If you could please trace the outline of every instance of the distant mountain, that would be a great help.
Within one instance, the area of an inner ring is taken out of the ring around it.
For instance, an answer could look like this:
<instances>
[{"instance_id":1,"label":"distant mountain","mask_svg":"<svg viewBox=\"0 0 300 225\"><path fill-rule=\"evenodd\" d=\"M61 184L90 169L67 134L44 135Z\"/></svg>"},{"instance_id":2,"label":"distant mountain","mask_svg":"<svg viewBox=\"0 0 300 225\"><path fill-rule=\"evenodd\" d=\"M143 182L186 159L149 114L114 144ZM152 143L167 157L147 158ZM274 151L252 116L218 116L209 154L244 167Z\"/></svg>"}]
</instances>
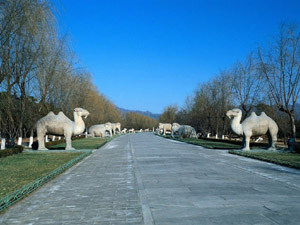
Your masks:
<instances>
[{"instance_id":1,"label":"distant mountain","mask_svg":"<svg viewBox=\"0 0 300 225\"><path fill-rule=\"evenodd\" d=\"M145 111L133 110L126 109L118 107L116 108L123 114L129 113L131 112L136 113L147 116L156 120L158 120L161 114L156 114L149 111Z\"/></svg>"}]
</instances>

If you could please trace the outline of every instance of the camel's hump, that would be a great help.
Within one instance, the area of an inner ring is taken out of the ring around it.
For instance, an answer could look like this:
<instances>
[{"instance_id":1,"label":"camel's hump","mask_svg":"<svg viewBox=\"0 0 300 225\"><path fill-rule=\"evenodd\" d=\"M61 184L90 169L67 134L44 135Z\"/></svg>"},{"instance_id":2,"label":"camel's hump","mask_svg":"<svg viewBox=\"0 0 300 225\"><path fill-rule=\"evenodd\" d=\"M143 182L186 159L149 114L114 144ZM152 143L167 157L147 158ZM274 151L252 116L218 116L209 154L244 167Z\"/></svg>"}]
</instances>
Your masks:
<instances>
[{"instance_id":1,"label":"camel's hump","mask_svg":"<svg viewBox=\"0 0 300 225\"><path fill-rule=\"evenodd\" d=\"M56 116L53 112L49 112L43 119L46 121L52 121L67 122L67 121L70 122L70 121L72 122L63 112L59 112Z\"/></svg>"},{"instance_id":2,"label":"camel's hump","mask_svg":"<svg viewBox=\"0 0 300 225\"><path fill-rule=\"evenodd\" d=\"M51 111L45 116L54 116L55 114Z\"/></svg>"},{"instance_id":3,"label":"camel's hump","mask_svg":"<svg viewBox=\"0 0 300 225\"><path fill-rule=\"evenodd\" d=\"M261 115L259 116L267 116L265 112L261 112Z\"/></svg>"},{"instance_id":4,"label":"camel's hump","mask_svg":"<svg viewBox=\"0 0 300 225\"><path fill-rule=\"evenodd\" d=\"M250 116L252 116L256 117L258 115L253 111Z\"/></svg>"}]
</instances>

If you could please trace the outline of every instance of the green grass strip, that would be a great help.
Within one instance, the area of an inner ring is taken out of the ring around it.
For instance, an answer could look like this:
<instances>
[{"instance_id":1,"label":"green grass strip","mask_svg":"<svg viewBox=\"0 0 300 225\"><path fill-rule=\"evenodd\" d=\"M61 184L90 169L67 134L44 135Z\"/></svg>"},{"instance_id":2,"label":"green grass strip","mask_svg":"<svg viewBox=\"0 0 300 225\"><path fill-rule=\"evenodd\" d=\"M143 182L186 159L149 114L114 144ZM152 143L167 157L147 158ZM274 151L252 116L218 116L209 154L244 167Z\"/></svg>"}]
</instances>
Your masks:
<instances>
[{"instance_id":1,"label":"green grass strip","mask_svg":"<svg viewBox=\"0 0 300 225\"><path fill-rule=\"evenodd\" d=\"M77 139L73 141L72 142L72 147L76 149L98 149L104 145L108 142L112 140L115 137L107 137L103 138L87 138ZM56 149L65 149L66 145L65 141L61 143L56 145L51 146L49 149L53 150Z\"/></svg>"},{"instance_id":2,"label":"green grass strip","mask_svg":"<svg viewBox=\"0 0 300 225\"><path fill-rule=\"evenodd\" d=\"M200 146L211 149L238 149L242 146L236 144L226 143L224 142L212 141L204 139L200 139L184 138L183 139L177 138L172 139L170 135L165 135L167 136L159 136L165 138L174 140L179 141L186 143L195 145Z\"/></svg>"},{"instance_id":3,"label":"green grass strip","mask_svg":"<svg viewBox=\"0 0 300 225\"><path fill-rule=\"evenodd\" d=\"M25 185L21 188L10 194L0 199L0 212L1 212L25 197L32 192L38 188L58 175L62 173L69 168L84 158L92 153L92 151L88 150L90 151L86 151L77 157L64 164L64 165L54 170L46 175L31 182Z\"/></svg>"},{"instance_id":4,"label":"green grass strip","mask_svg":"<svg viewBox=\"0 0 300 225\"><path fill-rule=\"evenodd\" d=\"M236 151L230 150L229 153L246 157L260 160L280 165L289 167L291 168L300 169L300 154L292 153L289 152L275 151L262 150L258 151L253 150L249 151Z\"/></svg>"}]
</instances>

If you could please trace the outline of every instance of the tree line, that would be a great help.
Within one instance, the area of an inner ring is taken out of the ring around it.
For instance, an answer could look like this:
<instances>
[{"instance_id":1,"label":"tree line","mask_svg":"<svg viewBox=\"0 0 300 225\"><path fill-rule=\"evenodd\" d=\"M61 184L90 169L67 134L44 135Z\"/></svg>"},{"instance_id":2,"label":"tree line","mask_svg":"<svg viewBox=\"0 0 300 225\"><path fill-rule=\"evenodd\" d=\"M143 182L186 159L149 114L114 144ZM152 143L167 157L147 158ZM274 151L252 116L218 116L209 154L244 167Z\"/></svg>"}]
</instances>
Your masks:
<instances>
[{"instance_id":1,"label":"tree line","mask_svg":"<svg viewBox=\"0 0 300 225\"><path fill-rule=\"evenodd\" d=\"M299 132L300 126L300 114L295 115L295 111L300 95L300 32L297 24L283 24L280 25L279 31L273 38L269 40L269 45L263 48L259 46L249 54L244 60L238 61L229 68L221 72L215 76L210 81L199 84L193 95L186 98L185 106L179 109L176 105L167 106L160 118L160 122L175 122L192 125L199 132L203 134L221 135L230 133L229 124L229 120L226 116L226 112L235 107L242 109L243 113L243 119L249 116L252 111L259 112L265 112L277 122L280 130L280 136L285 138L290 137L296 138L297 134L297 126Z\"/></svg>"},{"instance_id":2,"label":"tree line","mask_svg":"<svg viewBox=\"0 0 300 225\"><path fill-rule=\"evenodd\" d=\"M82 69L78 69L78 65L75 62L75 55L70 49L66 38L58 32L55 13L55 9L49 0L0 0L0 131L2 137L23 137L28 136L34 132L34 127L37 120L45 115L50 111L57 113L62 110L70 119L73 119L73 108L80 107L87 109L90 113L90 117L86 121L87 126L94 124L108 122L106 121L119 122L122 120L122 114L116 109L115 105L99 92L92 82L90 74L86 71Z\"/></svg>"}]
</instances>

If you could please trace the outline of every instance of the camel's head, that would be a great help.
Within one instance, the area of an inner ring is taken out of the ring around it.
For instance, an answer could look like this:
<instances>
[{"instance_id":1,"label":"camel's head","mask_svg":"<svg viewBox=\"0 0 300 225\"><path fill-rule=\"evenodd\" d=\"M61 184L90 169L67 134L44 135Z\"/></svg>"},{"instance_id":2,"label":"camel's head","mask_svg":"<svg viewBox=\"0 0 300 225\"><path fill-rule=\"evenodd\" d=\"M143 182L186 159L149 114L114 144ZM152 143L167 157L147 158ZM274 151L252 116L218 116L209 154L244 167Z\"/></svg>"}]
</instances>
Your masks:
<instances>
[{"instance_id":1,"label":"camel's head","mask_svg":"<svg viewBox=\"0 0 300 225\"><path fill-rule=\"evenodd\" d=\"M240 109L236 108L235 108L231 110L229 110L226 114L229 119L230 119L234 117L237 117L242 115L242 111Z\"/></svg>"},{"instance_id":2,"label":"camel's head","mask_svg":"<svg viewBox=\"0 0 300 225\"><path fill-rule=\"evenodd\" d=\"M82 108L79 107L74 109L74 113L75 113L79 116L86 118L87 118L88 115L89 117L89 112L86 110Z\"/></svg>"}]
</instances>

